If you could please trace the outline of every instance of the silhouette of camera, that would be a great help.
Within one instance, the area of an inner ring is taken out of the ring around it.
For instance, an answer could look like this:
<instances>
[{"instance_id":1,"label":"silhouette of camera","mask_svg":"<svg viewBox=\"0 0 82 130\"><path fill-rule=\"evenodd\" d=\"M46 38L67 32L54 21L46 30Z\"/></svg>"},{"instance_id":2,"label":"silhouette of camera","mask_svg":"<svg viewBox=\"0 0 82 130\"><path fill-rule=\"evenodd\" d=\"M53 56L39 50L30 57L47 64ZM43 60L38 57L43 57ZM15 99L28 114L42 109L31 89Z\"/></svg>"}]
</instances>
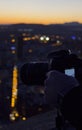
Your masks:
<instances>
[{"instance_id":1,"label":"silhouette of camera","mask_svg":"<svg viewBox=\"0 0 82 130\"><path fill-rule=\"evenodd\" d=\"M31 85L44 85L44 81L46 78L46 74L48 71L48 63L46 62L47 63L43 62L28 62L30 63L25 63L21 68L20 72L20 76L23 83L30 86Z\"/></svg>"},{"instance_id":2,"label":"silhouette of camera","mask_svg":"<svg viewBox=\"0 0 82 130\"><path fill-rule=\"evenodd\" d=\"M21 79L24 84L29 85L43 85L44 83L45 78L46 80L46 74L48 71L55 70L59 71L68 75L71 76L75 77L81 84L82 80L81 81L82 74L82 59L79 59L77 55L75 54L70 53L69 50L59 50L61 51L52 52L48 54L47 58L48 62L30 62L26 63L21 67L20 74Z\"/></svg>"}]
</instances>

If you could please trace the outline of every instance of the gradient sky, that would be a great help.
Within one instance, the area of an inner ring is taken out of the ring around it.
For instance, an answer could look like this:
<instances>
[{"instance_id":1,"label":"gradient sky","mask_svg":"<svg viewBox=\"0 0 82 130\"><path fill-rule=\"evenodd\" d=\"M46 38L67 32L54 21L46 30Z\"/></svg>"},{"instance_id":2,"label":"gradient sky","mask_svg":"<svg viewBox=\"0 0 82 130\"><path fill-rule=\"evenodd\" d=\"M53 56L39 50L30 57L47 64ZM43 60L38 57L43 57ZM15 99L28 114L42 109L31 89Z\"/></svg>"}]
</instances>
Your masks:
<instances>
[{"instance_id":1,"label":"gradient sky","mask_svg":"<svg viewBox=\"0 0 82 130\"><path fill-rule=\"evenodd\" d=\"M60 23L75 21L82 23L82 0L0 0L0 24L17 23L41 23L45 24Z\"/></svg>"}]
</instances>

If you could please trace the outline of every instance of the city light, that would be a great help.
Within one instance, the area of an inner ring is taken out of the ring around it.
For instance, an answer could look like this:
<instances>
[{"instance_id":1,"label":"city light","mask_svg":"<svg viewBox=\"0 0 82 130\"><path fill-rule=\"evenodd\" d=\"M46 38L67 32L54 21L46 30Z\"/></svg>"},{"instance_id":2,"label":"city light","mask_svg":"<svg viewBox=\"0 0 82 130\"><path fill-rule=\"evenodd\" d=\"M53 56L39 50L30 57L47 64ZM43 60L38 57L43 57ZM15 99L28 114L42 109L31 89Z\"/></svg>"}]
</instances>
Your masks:
<instances>
[{"instance_id":1,"label":"city light","mask_svg":"<svg viewBox=\"0 0 82 130\"><path fill-rule=\"evenodd\" d=\"M28 37L24 37L23 40L24 41L28 41L32 39Z\"/></svg>"},{"instance_id":2,"label":"city light","mask_svg":"<svg viewBox=\"0 0 82 130\"><path fill-rule=\"evenodd\" d=\"M26 33L23 33L22 36L26 36Z\"/></svg>"},{"instance_id":3,"label":"city light","mask_svg":"<svg viewBox=\"0 0 82 130\"><path fill-rule=\"evenodd\" d=\"M11 36L13 39L14 35L15 34L10 34L10 38Z\"/></svg>"},{"instance_id":4,"label":"city light","mask_svg":"<svg viewBox=\"0 0 82 130\"><path fill-rule=\"evenodd\" d=\"M17 97L17 94L18 90L17 92L18 79L18 73L17 66L14 66L13 71L13 75L12 88L12 94L11 103L11 107L15 107L15 105Z\"/></svg>"},{"instance_id":5,"label":"city light","mask_svg":"<svg viewBox=\"0 0 82 130\"><path fill-rule=\"evenodd\" d=\"M58 44L60 44L60 41L58 40L55 42Z\"/></svg>"},{"instance_id":6,"label":"city light","mask_svg":"<svg viewBox=\"0 0 82 130\"><path fill-rule=\"evenodd\" d=\"M15 54L17 52L14 50L12 50L12 54Z\"/></svg>"},{"instance_id":7,"label":"city light","mask_svg":"<svg viewBox=\"0 0 82 130\"><path fill-rule=\"evenodd\" d=\"M62 44L63 43L59 40L56 41L56 42L52 44L53 47L57 46L61 46Z\"/></svg>"},{"instance_id":8,"label":"city light","mask_svg":"<svg viewBox=\"0 0 82 130\"><path fill-rule=\"evenodd\" d=\"M14 114L10 114L10 119L11 121L15 121L16 120L15 116L12 115Z\"/></svg>"},{"instance_id":9,"label":"city light","mask_svg":"<svg viewBox=\"0 0 82 130\"><path fill-rule=\"evenodd\" d=\"M22 120L25 121L26 119L26 117L22 117Z\"/></svg>"},{"instance_id":10,"label":"city light","mask_svg":"<svg viewBox=\"0 0 82 130\"><path fill-rule=\"evenodd\" d=\"M40 39L41 42L46 43L50 40L50 38L46 36L41 36Z\"/></svg>"},{"instance_id":11,"label":"city light","mask_svg":"<svg viewBox=\"0 0 82 130\"><path fill-rule=\"evenodd\" d=\"M49 41L51 39L48 37L46 37L46 41Z\"/></svg>"},{"instance_id":12,"label":"city light","mask_svg":"<svg viewBox=\"0 0 82 130\"><path fill-rule=\"evenodd\" d=\"M14 46L12 46L11 49L12 54L15 54L16 52L16 47Z\"/></svg>"},{"instance_id":13,"label":"city light","mask_svg":"<svg viewBox=\"0 0 82 130\"><path fill-rule=\"evenodd\" d=\"M58 35L56 35L56 39L59 39L61 37Z\"/></svg>"},{"instance_id":14,"label":"city light","mask_svg":"<svg viewBox=\"0 0 82 130\"><path fill-rule=\"evenodd\" d=\"M17 48L15 46L11 46L11 50L15 50Z\"/></svg>"},{"instance_id":15,"label":"city light","mask_svg":"<svg viewBox=\"0 0 82 130\"><path fill-rule=\"evenodd\" d=\"M39 112L43 110L42 109L40 106L38 109Z\"/></svg>"},{"instance_id":16,"label":"city light","mask_svg":"<svg viewBox=\"0 0 82 130\"><path fill-rule=\"evenodd\" d=\"M18 88L18 71L17 66L14 66L13 69L13 75L12 79L13 77L12 82L12 91L11 102L11 106L12 110L10 114L10 120L15 121L19 116L18 111L17 113L16 107L15 109L16 105L15 107L17 98L18 91L17 86Z\"/></svg>"},{"instance_id":17,"label":"city light","mask_svg":"<svg viewBox=\"0 0 82 130\"><path fill-rule=\"evenodd\" d=\"M33 53L31 52L34 50L30 49L28 51L29 53Z\"/></svg>"},{"instance_id":18,"label":"city light","mask_svg":"<svg viewBox=\"0 0 82 130\"><path fill-rule=\"evenodd\" d=\"M72 40L76 40L76 36L71 36Z\"/></svg>"},{"instance_id":19,"label":"city light","mask_svg":"<svg viewBox=\"0 0 82 130\"><path fill-rule=\"evenodd\" d=\"M14 43L17 41L13 38L12 40L11 38L11 42Z\"/></svg>"},{"instance_id":20,"label":"city light","mask_svg":"<svg viewBox=\"0 0 82 130\"><path fill-rule=\"evenodd\" d=\"M15 110L13 110L11 114L8 116L10 116L10 120L13 121L15 121L19 116L18 112Z\"/></svg>"},{"instance_id":21,"label":"city light","mask_svg":"<svg viewBox=\"0 0 82 130\"><path fill-rule=\"evenodd\" d=\"M43 41L44 39L43 35L41 38L40 36L40 40Z\"/></svg>"}]
</instances>

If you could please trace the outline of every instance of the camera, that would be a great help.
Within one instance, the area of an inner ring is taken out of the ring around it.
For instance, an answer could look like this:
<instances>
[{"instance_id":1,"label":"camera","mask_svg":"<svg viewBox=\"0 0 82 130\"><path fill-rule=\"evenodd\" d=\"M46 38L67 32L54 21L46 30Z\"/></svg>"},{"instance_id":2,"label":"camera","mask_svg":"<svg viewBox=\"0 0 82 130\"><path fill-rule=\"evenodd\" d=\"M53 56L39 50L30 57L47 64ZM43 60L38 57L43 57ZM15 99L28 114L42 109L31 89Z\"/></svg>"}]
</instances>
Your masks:
<instances>
[{"instance_id":1,"label":"camera","mask_svg":"<svg viewBox=\"0 0 82 130\"><path fill-rule=\"evenodd\" d=\"M82 59L79 58L76 54L72 53L67 50L60 50L62 51L58 51L52 55L54 56L49 58L51 59L49 59L50 61L50 70L56 70L66 74L66 75L75 77L79 82L81 85L82 83L82 78L81 80L82 74Z\"/></svg>"},{"instance_id":2,"label":"camera","mask_svg":"<svg viewBox=\"0 0 82 130\"><path fill-rule=\"evenodd\" d=\"M69 89L69 84L71 88L62 98L62 101L59 107L60 110L65 119L69 121L70 123L76 127L82 126L81 124L82 124L82 88L81 89L82 81L82 59L79 58L76 54L68 52L70 51L68 50L61 50L59 51L53 52L48 54L47 58L47 62L30 62L23 64L23 65L20 70L20 75L22 82L28 86L35 85L40 85L44 86L44 81L45 81L47 77L46 76L48 72L53 71L52 75L53 74L55 73L55 77L53 79L53 76L51 77L50 78L49 82L47 82L49 86L46 86L46 90L45 94L48 99L48 102L50 98L50 104L52 100L52 104L56 98L59 91L59 87L59 86L57 86L59 83L62 92L60 91L61 92L59 96L63 96L61 95L64 91L64 89L62 88ZM79 86L71 86L71 82L69 82L69 80L65 81L66 77L65 75L72 76L74 77L72 77L73 81L74 79L78 81L79 82ZM61 73L66 74L62 77L62 81L64 81L65 82L61 84ZM54 71L55 69L57 72L57 74ZM52 82L54 80L54 85ZM59 75L58 72L61 72ZM55 81L56 81L58 82L55 83ZM64 76L65 79L63 79ZM79 118L80 116L81 118L81 119ZM58 76L56 75L58 74ZM60 81L59 79L60 77ZM50 81L50 85L49 83ZM66 82L66 84L64 83ZM79 123L78 121L79 119ZM52 81L51 79L52 78ZM56 90L58 91L55 91Z\"/></svg>"},{"instance_id":3,"label":"camera","mask_svg":"<svg viewBox=\"0 0 82 130\"><path fill-rule=\"evenodd\" d=\"M36 62L28 62L24 64L23 65L21 68L20 72L20 76L23 83L27 85L43 85L44 83L45 78L46 80L46 73L52 70L56 70L60 72L65 73L67 75L75 77L79 82L80 83L82 84L81 78L82 76L82 59L79 58L76 54L72 53L68 50L60 50L58 51L57 51L49 53L47 57L47 61L39 62L40 61Z\"/></svg>"},{"instance_id":4,"label":"camera","mask_svg":"<svg viewBox=\"0 0 82 130\"><path fill-rule=\"evenodd\" d=\"M48 71L48 62L30 62L26 63L21 67L20 74L21 79L23 83L29 86L34 85L44 85L44 81L46 78L46 74Z\"/></svg>"}]
</instances>

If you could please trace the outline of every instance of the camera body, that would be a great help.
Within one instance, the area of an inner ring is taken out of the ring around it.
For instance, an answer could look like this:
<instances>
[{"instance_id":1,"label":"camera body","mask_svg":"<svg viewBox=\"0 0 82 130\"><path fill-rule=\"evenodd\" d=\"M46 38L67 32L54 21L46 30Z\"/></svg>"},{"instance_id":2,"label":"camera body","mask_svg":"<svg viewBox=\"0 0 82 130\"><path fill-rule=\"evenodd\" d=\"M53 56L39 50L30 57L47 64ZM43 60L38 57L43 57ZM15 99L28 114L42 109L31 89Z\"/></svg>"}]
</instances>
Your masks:
<instances>
[{"instance_id":1,"label":"camera body","mask_svg":"<svg viewBox=\"0 0 82 130\"><path fill-rule=\"evenodd\" d=\"M67 75L75 77L78 81L81 87L82 83L82 59L80 59L77 55L67 52L69 51L63 50L62 51L58 51L53 53L49 55L48 54L47 61L49 62L32 62L26 63L22 66L20 71L20 75L22 82L28 86L35 85L44 85L44 80L45 82L47 72L51 71L56 70L60 72L65 73ZM77 86L72 89L67 93L65 94L60 107L60 110L65 119L67 120L76 127L80 126L82 127L82 121L79 117L82 119L82 88ZM47 91L48 93L52 92L54 93L51 93L51 97L48 95L49 98L53 99L53 95L55 95L53 90L50 83L49 90L52 89L52 91ZM78 122L78 120L81 121L81 122ZM62 86L61 84L60 82L60 86ZM56 81L59 82L59 80ZM48 90L48 85L47 88ZM56 76L57 78L57 75ZM55 88L55 85L54 86ZM67 89L67 86L66 87ZM56 94L56 91L55 92Z\"/></svg>"},{"instance_id":2,"label":"camera body","mask_svg":"<svg viewBox=\"0 0 82 130\"><path fill-rule=\"evenodd\" d=\"M20 74L21 79L23 83L29 86L36 85L42 85L43 86L44 85L44 81L46 78L46 74L48 71L48 62L30 62L26 63L21 67Z\"/></svg>"},{"instance_id":3,"label":"camera body","mask_svg":"<svg viewBox=\"0 0 82 130\"><path fill-rule=\"evenodd\" d=\"M82 83L82 79L81 81L82 73L82 59L78 58L78 56L69 52L68 50L59 50L61 51L54 52L49 54L47 58L47 62L30 62L23 64L22 68L21 66L20 75L21 79L24 84L29 85L44 85L44 81L46 78L46 73L52 70L56 70L60 72L65 73L67 75L75 77L79 82L81 85Z\"/></svg>"},{"instance_id":4,"label":"camera body","mask_svg":"<svg viewBox=\"0 0 82 130\"><path fill-rule=\"evenodd\" d=\"M51 63L50 61L50 70L56 70L66 74L66 75L75 77L79 82L81 85L82 83L82 59L80 59L77 55L72 53L68 53L67 51L67 54L65 50L65 53L63 52L64 50L63 51L59 51L58 54L54 55L56 54L54 54L53 58L50 59Z\"/></svg>"}]
</instances>

